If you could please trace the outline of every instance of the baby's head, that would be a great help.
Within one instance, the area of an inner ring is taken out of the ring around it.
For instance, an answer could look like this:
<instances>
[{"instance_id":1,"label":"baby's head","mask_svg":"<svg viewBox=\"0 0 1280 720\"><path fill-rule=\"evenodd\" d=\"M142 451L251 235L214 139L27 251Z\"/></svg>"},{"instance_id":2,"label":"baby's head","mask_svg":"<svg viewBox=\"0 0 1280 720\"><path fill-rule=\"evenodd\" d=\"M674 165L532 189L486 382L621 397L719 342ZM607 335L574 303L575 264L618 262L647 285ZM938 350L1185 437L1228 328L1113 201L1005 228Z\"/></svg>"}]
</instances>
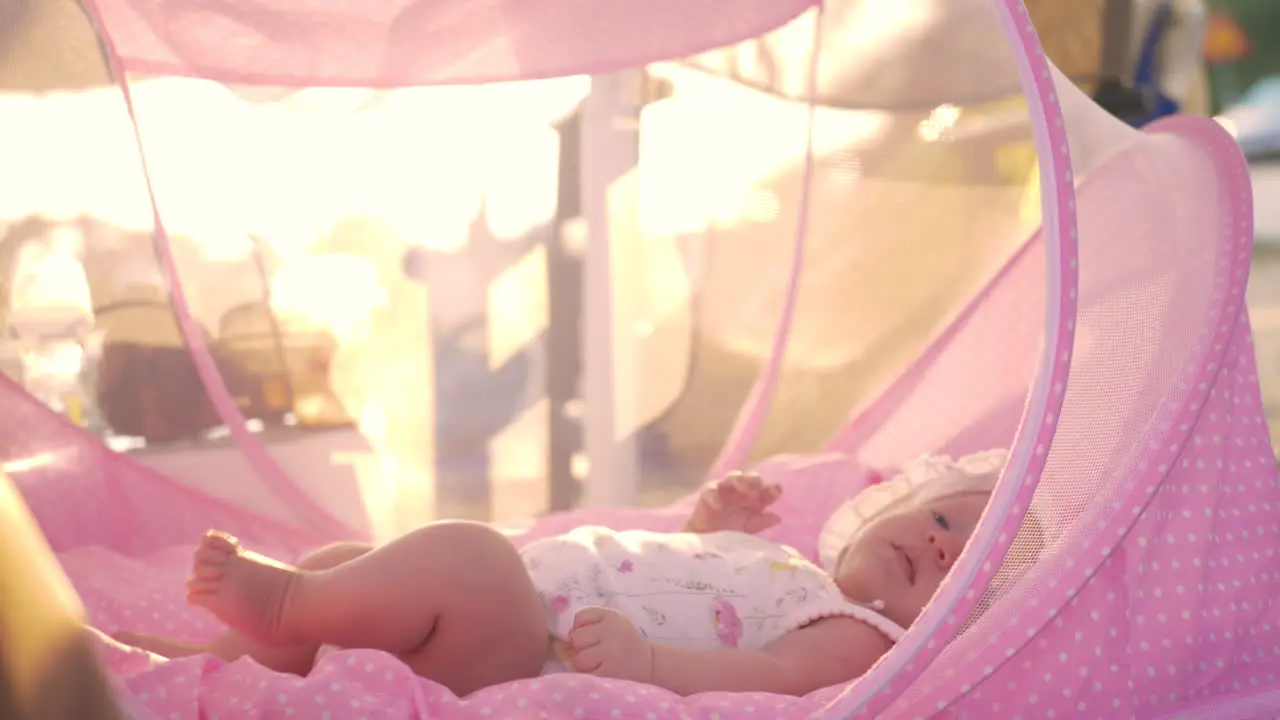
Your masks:
<instances>
[{"instance_id":1,"label":"baby's head","mask_svg":"<svg viewBox=\"0 0 1280 720\"><path fill-rule=\"evenodd\" d=\"M888 481L869 487L836 511L823 529L820 545L821 560L843 593L851 600L877 607L884 616L905 628L913 622L927 604L954 563L976 527L1007 458L1005 450L992 450L953 460L948 457L924 456L906 464L900 474Z\"/></svg>"}]
</instances>

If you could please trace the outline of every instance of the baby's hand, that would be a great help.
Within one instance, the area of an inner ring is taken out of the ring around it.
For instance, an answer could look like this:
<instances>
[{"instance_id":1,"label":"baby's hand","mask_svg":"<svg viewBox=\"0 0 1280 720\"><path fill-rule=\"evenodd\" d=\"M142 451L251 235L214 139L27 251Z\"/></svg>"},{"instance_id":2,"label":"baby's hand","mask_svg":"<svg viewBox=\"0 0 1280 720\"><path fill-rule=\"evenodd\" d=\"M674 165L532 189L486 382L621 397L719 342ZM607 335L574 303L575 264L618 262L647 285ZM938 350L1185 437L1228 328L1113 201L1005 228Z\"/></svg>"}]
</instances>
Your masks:
<instances>
[{"instance_id":1,"label":"baby's hand","mask_svg":"<svg viewBox=\"0 0 1280 720\"><path fill-rule=\"evenodd\" d=\"M616 610L600 607L588 607L577 612L568 637L568 644L571 652L570 665L576 672L646 683L652 681L652 646L630 620Z\"/></svg>"},{"instance_id":2,"label":"baby's hand","mask_svg":"<svg viewBox=\"0 0 1280 720\"><path fill-rule=\"evenodd\" d=\"M766 484L759 475L739 472L733 472L702 492L685 528L686 532L705 533L724 531L738 531L752 534L760 532L779 523L781 519L775 514L764 511L781 495L781 488L776 484Z\"/></svg>"}]
</instances>

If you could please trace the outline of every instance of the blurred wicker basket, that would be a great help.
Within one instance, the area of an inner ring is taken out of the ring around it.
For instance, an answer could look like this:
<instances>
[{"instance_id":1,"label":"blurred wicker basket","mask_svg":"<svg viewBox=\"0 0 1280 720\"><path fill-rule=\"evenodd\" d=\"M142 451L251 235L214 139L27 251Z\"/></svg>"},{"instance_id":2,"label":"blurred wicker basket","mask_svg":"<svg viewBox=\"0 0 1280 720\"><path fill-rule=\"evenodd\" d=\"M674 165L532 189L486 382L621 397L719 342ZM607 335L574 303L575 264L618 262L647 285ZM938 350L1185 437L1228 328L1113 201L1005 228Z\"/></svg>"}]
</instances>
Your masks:
<instances>
[{"instance_id":1,"label":"blurred wicker basket","mask_svg":"<svg viewBox=\"0 0 1280 720\"><path fill-rule=\"evenodd\" d=\"M211 403L180 332L170 303L159 289L133 288L125 298L96 310L96 327L102 334L102 350L95 381L96 402L106 425L116 434L142 438L151 444L195 439L222 423ZM253 417L260 404L259 395L233 364L220 357L216 347L210 347L224 383L243 413Z\"/></svg>"},{"instance_id":2,"label":"blurred wicker basket","mask_svg":"<svg viewBox=\"0 0 1280 720\"><path fill-rule=\"evenodd\" d=\"M221 355L259 386L264 403L274 412L293 413L299 426L314 428L346 426L354 422L333 391L329 379L329 369L338 345L333 333L307 326L297 321L276 316L263 302L252 302L236 306L223 315L219 324L218 347Z\"/></svg>"}]
</instances>

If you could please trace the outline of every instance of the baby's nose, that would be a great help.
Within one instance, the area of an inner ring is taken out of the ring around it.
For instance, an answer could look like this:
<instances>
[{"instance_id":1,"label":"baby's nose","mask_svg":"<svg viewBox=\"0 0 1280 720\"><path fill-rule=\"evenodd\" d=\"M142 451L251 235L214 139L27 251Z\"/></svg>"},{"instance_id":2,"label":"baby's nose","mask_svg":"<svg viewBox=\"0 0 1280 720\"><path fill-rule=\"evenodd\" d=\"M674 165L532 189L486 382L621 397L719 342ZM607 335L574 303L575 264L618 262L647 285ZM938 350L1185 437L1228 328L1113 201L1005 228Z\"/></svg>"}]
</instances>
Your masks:
<instances>
[{"instance_id":1,"label":"baby's nose","mask_svg":"<svg viewBox=\"0 0 1280 720\"><path fill-rule=\"evenodd\" d=\"M963 546L958 540L955 535L949 532L935 532L928 535L929 548L938 567L944 572L949 571L963 548Z\"/></svg>"}]
</instances>

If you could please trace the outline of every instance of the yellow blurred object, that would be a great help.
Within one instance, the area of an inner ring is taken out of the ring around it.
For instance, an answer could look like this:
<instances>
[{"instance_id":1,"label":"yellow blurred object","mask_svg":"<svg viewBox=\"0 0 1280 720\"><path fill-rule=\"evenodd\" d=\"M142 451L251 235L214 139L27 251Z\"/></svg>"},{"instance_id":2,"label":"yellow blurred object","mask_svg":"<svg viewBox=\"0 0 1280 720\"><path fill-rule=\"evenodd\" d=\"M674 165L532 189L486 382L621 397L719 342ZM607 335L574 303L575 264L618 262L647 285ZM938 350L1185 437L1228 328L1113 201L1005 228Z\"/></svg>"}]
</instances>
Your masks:
<instances>
[{"instance_id":1,"label":"yellow blurred object","mask_svg":"<svg viewBox=\"0 0 1280 720\"><path fill-rule=\"evenodd\" d=\"M1029 232L1038 227L1042 222L1040 176L1038 164L1038 157L1033 143L1029 141L1006 144L997 150L997 166L1001 179L1006 182L1026 185L1019 206L1019 219L1021 226Z\"/></svg>"},{"instance_id":2,"label":"yellow blurred object","mask_svg":"<svg viewBox=\"0 0 1280 720\"><path fill-rule=\"evenodd\" d=\"M18 492L4 474L0 472L0 718L7 720L49 720L65 718L79 720L123 720L124 716L114 700L109 681L97 661L96 653L83 622L84 612L80 602Z\"/></svg>"},{"instance_id":3,"label":"yellow blurred object","mask_svg":"<svg viewBox=\"0 0 1280 720\"><path fill-rule=\"evenodd\" d=\"M1039 167L1032 165L1022 201L1020 205L1019 216L1023 226L1029 230L1038 227L1042 222L1041 189Z\"/></svg>"},{"instance_id":4,"label":"yellow blurred object","mask_svg":"<svg viewBox=\"0 0 1280 720\"><path fill-rule=\"evenodd\" d=\"M79 426L83 426L83 403L81 397L76 394L72 394L66 400L66 414L73 424Z\"/></svg>"},{"instance_id":5,"label":"yellow blurred object","mask_svg":"<svg viewBox=\"0 0 1280 720\"><path fill-rule=\"evenodd\" d=\"M1001 182L1016 185L1026 185L1019 207L1019 218L1021 226L1029 233L1041 224L1042 216L1040 200L1040 178L1037 153L1033 142L1024 138L997 146L995 153L996 172ZM1021 117L1026 114L1026 100L1021 96L1013 96L1005 99L977 106L966 110L965 116L968 121L996 118L1002 115Z\"/></svg>"}]
</instances>

